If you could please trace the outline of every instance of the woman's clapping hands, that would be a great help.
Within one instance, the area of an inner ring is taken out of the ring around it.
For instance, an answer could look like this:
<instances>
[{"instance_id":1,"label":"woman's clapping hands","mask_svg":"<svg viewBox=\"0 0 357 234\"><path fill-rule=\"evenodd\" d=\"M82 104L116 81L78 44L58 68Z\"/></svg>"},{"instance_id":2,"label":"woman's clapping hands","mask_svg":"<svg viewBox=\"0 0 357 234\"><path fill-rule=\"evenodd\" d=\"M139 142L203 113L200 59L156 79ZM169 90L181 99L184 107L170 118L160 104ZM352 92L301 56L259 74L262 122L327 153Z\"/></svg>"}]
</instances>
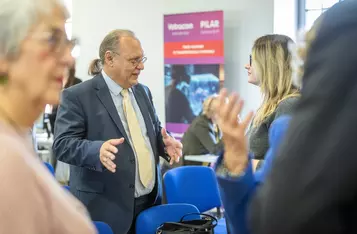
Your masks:
<instances>
[{"instance_id":1,"label":"woman's clapping hands","mask_svg":"<svg viewBox=\"0 0 357 234\"><path fill-rule=\"evenodd\" d=\"M242 110L244 103L242 99L237 94L233 93L228 96L228 93L226 89L222 89L219 95L218 100L218 105L216 110L216 114L217 122L221 130L223 135L224 151L224 161L225 165L230 172L234 174L238 174L246 168L248 160L248 144L246 136L245 137L246 130L253 117L253 112L251 112L244 118L240 120L238 117Z\"/></svg>"}]
</instances>

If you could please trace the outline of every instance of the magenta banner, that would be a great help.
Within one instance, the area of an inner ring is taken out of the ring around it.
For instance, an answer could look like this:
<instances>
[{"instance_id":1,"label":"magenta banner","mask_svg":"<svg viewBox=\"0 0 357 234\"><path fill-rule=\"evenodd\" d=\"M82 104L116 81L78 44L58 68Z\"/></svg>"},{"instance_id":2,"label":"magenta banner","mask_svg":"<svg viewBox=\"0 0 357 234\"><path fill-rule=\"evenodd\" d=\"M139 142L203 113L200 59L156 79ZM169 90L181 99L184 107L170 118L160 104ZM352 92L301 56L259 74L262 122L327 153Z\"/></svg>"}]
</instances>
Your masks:
<instances>
[{"instance_id":1,"label":"magenta banner","mask_svg":"<svg viewBox=\"0 0 357 234\"><path fill-rule=\"evenodd\" d=\"M213 12L207 12L191 13L170 15L166 15L164 19L164 38L165 42L174 42L197 41L223 41L223 11L215 11Z\"/></svg>"},{"instance_id":2,"label":"magenta banner","mask_svg":"<svg viewBox=\"0 0 357 234\"><path fill-rule=\"evenodd\" d=\"M224 80L224 48L223 11L212 11L210 12L203 12L179 14L167 15L164 16L164 50L165 72L165 90L166 112L166 127L175 137L180 139L191 123L202 111L202 103L208 97L219 92L219 90Z\"/></svg>"}]
</instances>

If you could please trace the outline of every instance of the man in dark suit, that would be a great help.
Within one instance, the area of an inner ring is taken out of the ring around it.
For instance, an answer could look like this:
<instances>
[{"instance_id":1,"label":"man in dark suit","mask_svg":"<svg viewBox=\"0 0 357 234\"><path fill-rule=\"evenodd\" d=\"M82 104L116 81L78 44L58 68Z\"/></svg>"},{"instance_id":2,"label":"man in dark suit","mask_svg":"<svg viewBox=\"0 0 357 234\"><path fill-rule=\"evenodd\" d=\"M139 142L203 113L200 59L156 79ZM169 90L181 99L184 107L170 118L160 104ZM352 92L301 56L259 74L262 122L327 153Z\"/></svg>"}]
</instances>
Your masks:
<instances>
[{"instance_id":1,"label":"man in dark suit","mask_svg":"<svg viewBox=\"0 0 357 234\"><path fill-rule=\"evenodd\" d=\"M108 223L116 234L135 233L135 218L142 211L155 204L159 204L161 200L161 177L159 167L159 155L170 161L178 161L182 154L182 144L171 137L161 125L154 108L150 91L146 86L138 83L138 76L144 68L145 58L139 41L132 32L125 30L114 30L106 36L100 46L99 55L100 59L94 60L90 68L90 74L95 75L93 79L64 90L62 96L62 101L57 114L53 150L58 160L71 164L70 187L72 193L85 204L90 213L92 219Z\"/></svg>"}]
</instances>

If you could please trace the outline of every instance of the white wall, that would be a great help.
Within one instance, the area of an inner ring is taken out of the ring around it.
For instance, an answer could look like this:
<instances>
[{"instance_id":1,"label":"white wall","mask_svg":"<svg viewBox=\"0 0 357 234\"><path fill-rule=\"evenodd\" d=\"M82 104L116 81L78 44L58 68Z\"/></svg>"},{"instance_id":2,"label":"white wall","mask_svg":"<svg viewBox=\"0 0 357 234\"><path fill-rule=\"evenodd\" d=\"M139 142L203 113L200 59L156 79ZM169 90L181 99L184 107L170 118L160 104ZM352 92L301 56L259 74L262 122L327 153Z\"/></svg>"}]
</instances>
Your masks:
<instances>
[{"instance_id":1,"label":"white wall","mask_svg":"<svg viewBox=\"0 0 357 234\"><path fill-rule=\"evenodd\" d=\"M79 37L81 47L81 54L76 64L77 76L82 79L86 79L90 78L87 73L90 61L95 58L99 58L98 52L100 43L109 31L120 28L133 30L141 40L146 56L149 58L145 64L145 69L140 78L141 82L149 86L153 94L156 107L161 120L164 121L165 110L164 107L164 84L163 79L164 75L163 60L163 24L164 0L137 0L133 1L119 0L73 0L73 36Z\"/></svg>"},{"instance_id":2,"label":"white wall","mask_svg":"<svg viewBox=\"0 0 357 234\"><path fill-rule=\"evenodd\" d=\"M127 28L135 31L141 40L148 59L145 69L141 76L141 82L149 86L153 94L157 112L163 122L165 113L164 102L163 61L163 14L218 10L223 10L225 17L225 87L238 92L246 99L246 109L255 109L261 103L259 89L247 83L247 74L243 65L249 62L249 56L254 39L265 34L273 32L273 24L274 20L273 13L274 7L273 0L168 0L138 0L134 1L114 0L104 0L100 2L96 0L73 0L73 35L79 37L81 42L81 55L77 62L77 76L83 79L89 78L87 74L88 65L91 60L98 57L98 47L106 33L115 28Z\"/></svg>"},{"instance_id":3,"label":"white wall","mask_svg":"<svg viewBox=\"0 0 357 234\"><path fill-rule=\"evenodd\" d=\"M296 39L297 23L297 0L274 0L274 33L280 34L284 34L290 37L294 40Z\"/></svg>"}]
</instances>

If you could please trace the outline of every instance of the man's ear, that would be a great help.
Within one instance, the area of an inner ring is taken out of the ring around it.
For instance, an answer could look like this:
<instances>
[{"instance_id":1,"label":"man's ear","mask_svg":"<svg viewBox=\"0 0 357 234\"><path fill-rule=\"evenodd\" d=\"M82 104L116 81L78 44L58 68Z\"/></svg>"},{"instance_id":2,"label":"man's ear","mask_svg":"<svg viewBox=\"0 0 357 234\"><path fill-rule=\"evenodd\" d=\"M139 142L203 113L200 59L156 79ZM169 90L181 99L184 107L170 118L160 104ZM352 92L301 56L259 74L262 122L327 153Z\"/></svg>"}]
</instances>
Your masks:
<instances>
[{"instance_id":1,"label":"man's ear","mask_svg":"<svg viewBox=\"0 0 357 234\"><path fill-rule=\"evenodd\" d=\"M113 60L114 58L111 51L106 51L104 58L105 61L103 62L106 63L109 65L112 65L113 64Z\"/></svg>"}]
</instances>

